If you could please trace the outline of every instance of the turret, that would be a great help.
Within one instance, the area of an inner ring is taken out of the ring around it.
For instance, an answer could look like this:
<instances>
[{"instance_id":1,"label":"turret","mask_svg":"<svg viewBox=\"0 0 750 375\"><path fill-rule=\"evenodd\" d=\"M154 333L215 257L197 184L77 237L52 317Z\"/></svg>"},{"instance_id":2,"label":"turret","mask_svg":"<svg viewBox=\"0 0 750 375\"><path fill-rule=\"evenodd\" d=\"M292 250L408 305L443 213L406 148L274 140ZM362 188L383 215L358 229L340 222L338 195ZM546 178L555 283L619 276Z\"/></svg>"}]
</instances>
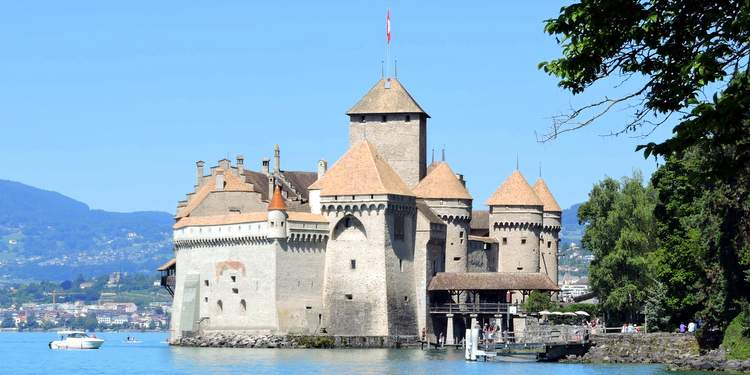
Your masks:
<instances>
[{"instance_id":1,"label":"turret","mask_svg":"<svg viewBox=\"0 0 750 375\"><path fill-rule=\"evenodd\" d=\"M287 218L286 205L282 196L280 187L276 186L273 193L273 196L268 206L268 215L267 219L268 223L268 233L267 237L270 239L287 239Z\"/></svg>"},{"instance_id":2,"label":"turret","mask_svg":"<svg viewBox=\"0 0 750 375\"><path fill-rule=\"evenodd\" d=\"M508 178L493 194L488 200L489 214L490 236L495 238L499 242L500 264L498 269L503 272L540 272L540 240L543 221L543 204L532 188L517 169Z\"/></svg>"},{"instance_id":3,"label":"turret","mask_svg":"<svg viewBox=\"0 0 750 375\"><path fill-rule=\"evenodd\" d=\"M558 266L559 234L561 227L561 220L562 210L543 179L539 178L534 185L535 192L543 204L543 226L542 233L540 237L540 272L546 273L551 280L556 283L558 282Z\"/></svg>"},{"instance_id":4,"label":"turret","mask_svg":"<svg viewBox=\"0 0 750 375\"><path fill-rule=\"evenodd\" d=\"M454 173L446 162L439 162L431 166L430 172L413 190L415 195L422 200L446 223L445 272L468 272L468 238L470 231L470 224L472 205L472 198L466 189L461 175Z\"/></svg>"}]
</instances>

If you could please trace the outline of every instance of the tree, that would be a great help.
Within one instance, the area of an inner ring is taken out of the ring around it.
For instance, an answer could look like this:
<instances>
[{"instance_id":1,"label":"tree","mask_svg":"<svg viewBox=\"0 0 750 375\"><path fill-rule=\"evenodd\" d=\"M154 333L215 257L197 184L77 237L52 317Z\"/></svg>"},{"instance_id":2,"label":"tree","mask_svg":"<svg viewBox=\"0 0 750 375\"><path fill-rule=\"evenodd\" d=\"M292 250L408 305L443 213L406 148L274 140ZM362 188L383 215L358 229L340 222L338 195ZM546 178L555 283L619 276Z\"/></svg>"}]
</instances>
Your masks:
<instances>
[{"instance_id":1,"label":"tree","mask_svg":"<svg viewBox=\"0 0 750 375\"><path fill-rule=\"evenodd\" d=\"M546 20L545 31L555 36L562 47L563 57L538 65L547 73L560 79L558 85L574 94L582 93L594 84L613 77L626 81L634 77L644 80L633 89L628 85L616 84L614 89L618 94L576 109L554 119L552 128L543 140L556 138L559 134L590 125L610 111L616 109L631 109L633 116L617 133L634 131L644 124L658 126L674 113L683 113L684 108L708 101L701 93L712 84L733 76L748 68L748 57L750 53L750 3L745 0L690 1L686 0L582 0L577 3L561 8L558 18Z\"/></svg>"},{"instance_id":2,"label":"tree","mask_svg":"<svg viewBox=\"0 0 750 375\"><path fill-rule=\"evenodd\" d=\"M537 312L551 308L553 304L552 304L549 293L536 290L533 290L529 295L524 305L524 309L529 313L533 313Z\"/></svg>"},{"instance_id":3,"label":"tree","mask_svg":"<svg viewBox=\"0 0 750 375\"><path fill-rule=\"evenodd\" d=\"M620 182L609 177L595 185L589 195L589 200L580 206L578 213L579 221L586 226L582 242L583 246L593 252L594 258L590 267L590 280L592 289L598 296L609 321L636 321L647 296L646 291L651 283L649 279L648 255L656 249L655 221L653 214L656 198L655 190L649 186L643 186L643 179L640 172L635 172L633 176L624 178Z\"/></svg>"}]
</instances>

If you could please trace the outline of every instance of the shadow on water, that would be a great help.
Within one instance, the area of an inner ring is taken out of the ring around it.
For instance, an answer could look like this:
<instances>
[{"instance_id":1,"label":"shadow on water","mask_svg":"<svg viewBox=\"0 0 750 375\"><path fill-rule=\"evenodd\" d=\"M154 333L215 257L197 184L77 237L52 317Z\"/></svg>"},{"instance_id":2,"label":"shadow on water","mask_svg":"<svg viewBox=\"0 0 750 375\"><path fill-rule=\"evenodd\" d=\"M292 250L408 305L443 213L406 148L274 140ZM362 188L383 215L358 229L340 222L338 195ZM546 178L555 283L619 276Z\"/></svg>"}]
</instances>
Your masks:
<instances>
[{"instance_id":1,"label":"shadow on water","mask_svg":"<svg viewBox=\"0 0 750 375\"><path fill-rule=\"evenodd\" d=\"M352 374L465 375L473 374L536 375L666 375L661 366L647 365L605 365L526 363L517 362L499 363L465 362L462 351L365 349L335 350L311 349L257 349L189 348L171 347L163 343L167 335L160 333L100 333L99 337L105 339L105 345L101 350L79 351L57 351L47 349L47 343L56 337L54 332L46 333L0 333L0 373L18 375L48 373L63 374L126 374L130 375L149 374L333 374L337 375ZM143 343L129 344L124 342L129 335L137 337Z\"/></svg>"}]
</instances>

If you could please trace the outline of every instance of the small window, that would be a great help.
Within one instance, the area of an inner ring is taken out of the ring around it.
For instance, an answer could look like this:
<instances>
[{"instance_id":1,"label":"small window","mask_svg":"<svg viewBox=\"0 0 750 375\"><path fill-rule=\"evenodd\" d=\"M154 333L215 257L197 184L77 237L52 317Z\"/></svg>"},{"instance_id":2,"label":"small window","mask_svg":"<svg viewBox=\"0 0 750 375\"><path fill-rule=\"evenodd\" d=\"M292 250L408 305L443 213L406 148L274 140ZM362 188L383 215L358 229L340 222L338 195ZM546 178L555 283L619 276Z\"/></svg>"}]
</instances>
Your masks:
<instances>
[{"instance_id":1,"label":"small window","mask_svg":"<svg viewBox=\"0 0 750 375\"><path fill-rule=\"evenodd\" d=\"M404 302L408 302L409 301L409 297L407 296L402 297L404 298Z\"/></svg>"},{"instance_id":2,"label":"small window","mask_svg":"<svg viewBox=\"0 0 750 375\"><path fill-rule=\"evenodd\" d=\"M346 228L350 228L352 226L351 222L351 218L347 217L344 222L345 229Z\"/></svg>"},{"instance_id":3,"label":"small window","mask_svg":"<svg viewBox=\"0 0 750 375\"><path fill-rule=\"evenodd\" d=\"M204 303L207 303L208 301L208 297L204 297Z\"/></svg>"},{"instance_id":4,"label":"small window","mask_svg":"<svg viewBox=\"0 0 750 375\"><path fill-rule=\"evenodd\" d=\"M508 242L506 237L503 237L502 239L502 243L503 245L507 245L507 241Z\"/></svg>"},{"instance_id":5,"label":"small window","mask_svg":"<svg viewBox=\"0 0 750 375\"><path fill-rule=\"evenodd\" d=\"M521 244L526 244L526 238L522 238L521 240Z\"/></svg>"},{"instance_id":6,"label":"small window","mask_svg":"<svg viewBox=\"0 0 750 375\"><path fill-rule=\"evenodd\" d=\"M236 282L236 276L230 276L232 282Z\"/></svg>"},{"instance_id":7,"label":"small window","mask_svg":"<svg viewBox=\"0 0 750 375\"><path fill-rule=\"evenodd\" d=\"M551 246L552 242L550 241L548 241L547 244L547 248L551 248Z\"/></svg>"},{"instance_id":8,"label":"small window","mask_svg":"<svg viewBox=\"0 0 750 375\"><path fill-rule=\"evenodd\" d=\"M453 257L453 260L456 261L460 261L461 259L461 257Z\"/></svg>"},{"instance_id":9,"label":"small window","mask_svg":"<svg viewBox=\"0 0 750 375\"><path fill-rule=\"evenodd\" d=\"M523 267L517 267L518 272L519 271L522 271L523 269Z\"/></svg>"},{"instance_id":10,"label":"small window","mask_svg":"<svg viewBox=\"0 0 750 375\"><path fill-rule=\"evenodd\" d=\"M360 123L365 123L366 121L364 114L363 116L360 116Z\"/></svg>"},{"instance_id":11,"label":"small window","mask_svg":"<svg viewBox=\"0 0 750 375\"><path fill-rule=\"evenodd\" d=\"M394 224L395 228L394 229L394 235L395 239L399 240L403 240L405 235L405 227L404 229L405 223L404 216L402 215L398 215L395 217Z\"/></svg>"},{"instance_id":12,"label":"small window","mask_svg":"<svg viewBox=\"0 0 750 375\"><path fill-rule=\"evenodd\" d=\"M352 200L355 200L355 196L353 194L351 197Z\"/></svg>"},{"instance_id":13,"label":"small window","mask_svg":"<svg viewBox=\"0 0 750 375\"><path fill-rule=\"evenodd\" d=\"M232 288L233 295L234 294L238 294L238 288Z\"/></svg>"},{"instance_id":14,"label":"small window","mask_svg":"<svg viewBox=\"0 0 750 375\"><path fill-rule=\"evenodd\" d=\"M351 294L345 294L345 299L350 300L354 299L353 298L353 295Z\"/></svg>"},{"instance_id":15,"label":"small window","mask_svg":"<svg viewBox=\"0 0 750 375\"><path fill-rule=\"evenodd\" d=\"M410 122L411 120L411 119L410 115L406 115L405 120L405 122Z\"/></svg>"},{"instance_id":16,"label":"small window","mask_svg":"<svg viewBox=\"0 0 750 375\"><path fill-rule=\"evenodd\" d=\"M306 306L306 308L305 306L306 310L311 310L312 308L312 306Z\"/></svg>"},{"instance_id":17,"label":"small window","mask_svg":"<svg viewBox=\"0 0 750 375\"><path fill-rule=\"evenodd\" d=\"M355 259L351 259L350 262L350 268L352 269L356 269L356 261Z\"/></svg>"},{"instance_id":18,"label":"small window","mask_svg":"<svg viewBox=\"0 0 750 375\"><path fill-rule=\"evenodd\" d=\"M387 116L385 115L384 114L381 118L381 122L386 122L387 120Z\"/></svg>"},{"instance_id":19,"label":"small window","mask_svg":"<svg viewBox=\"0 0 750 375\"><path fill-rule=\"evenodd\" d=\"M209 280L204 280L204 284L207 288L209 285Z\"/></svg>"},{"instance_id":20,"label":"small window","mask_svg":"<svg viewBox=\"0 0 750 375\"><path fill-rule=\"evenodd\" d=\"M399 259L399 268L400 272L403 272L403 260L401 259Z\"/></svg>"},{"instance_id":21,"label":"small window","mask_svg":"<svg viewBox=\"0 0 750 375\"><path fill-rule=\"evenodd\" d=\"M464 237L464 232L462 231L460 231L459 237L462 238Z\"/></svg>"},{"instance_id":22,"label":"small window","mask_svg":"<svg viewBox=\"0 0 750 375\"><path fill-rule=\"evenodd\" d=\"M247 305L245 300L243 298L240 302L241 313L242 312L246 312L247 310Z\"/></svg>"},{"instance_id":23,"label":"small window","mask_svg":"<svg viewBox=\"0 0 750 375\"><path fill-rule=\"evenodd\" d=\"M223 302L220 300L218 300L217 303L217 310L218 312L222 312L223 310Z\"/></svg>"},{"instance_id":24,"label":"small window","mask_svg":"<svg viewBox=\"0 0 750 375\"><path fill-rule=\"evenodd\" d=\"M241 210L238 208L234 207L230 207L229 210L230 213L237 213L237 214L241 213Z\"/></svg>"}]
</instances>

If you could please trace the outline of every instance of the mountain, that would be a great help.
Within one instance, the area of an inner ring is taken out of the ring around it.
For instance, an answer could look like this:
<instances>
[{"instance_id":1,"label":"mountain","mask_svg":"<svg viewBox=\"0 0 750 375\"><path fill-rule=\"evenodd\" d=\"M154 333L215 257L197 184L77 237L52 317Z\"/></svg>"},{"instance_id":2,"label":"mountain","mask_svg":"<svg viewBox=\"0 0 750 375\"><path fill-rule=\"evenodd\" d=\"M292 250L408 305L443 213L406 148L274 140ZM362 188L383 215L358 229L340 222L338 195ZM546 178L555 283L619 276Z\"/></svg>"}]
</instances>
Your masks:
<instances>
[{"instance_id":1,"label":"mountain","mask_svg":"<svg viewBox=\"0 0 750 375\"><path fill-rule=\"evenodd\" d=\"M578 203L562 211L560 239L563 243L561 248L567 248L570 243L575 243L580 246L584 230L583 225L579 224L577 216L578 210L582 203Z\"/></svg>"},{"instance_id":2,"label":"mountain","mask_svg":"<svg viewBox=\"0 0 750 375\"><path fill-rule=\"evenodd\" d=\"M74 278L79 274L88 275L98 275L115 271L128 272L153 271L158 265L171 257L171 238L173 218L171 214L163 212L143 212L121 213L90 209L87 205L58 193L40 189L12 181L0 180L0 279L35 279L58 280Z\"/></svg>"}]
</instances>

